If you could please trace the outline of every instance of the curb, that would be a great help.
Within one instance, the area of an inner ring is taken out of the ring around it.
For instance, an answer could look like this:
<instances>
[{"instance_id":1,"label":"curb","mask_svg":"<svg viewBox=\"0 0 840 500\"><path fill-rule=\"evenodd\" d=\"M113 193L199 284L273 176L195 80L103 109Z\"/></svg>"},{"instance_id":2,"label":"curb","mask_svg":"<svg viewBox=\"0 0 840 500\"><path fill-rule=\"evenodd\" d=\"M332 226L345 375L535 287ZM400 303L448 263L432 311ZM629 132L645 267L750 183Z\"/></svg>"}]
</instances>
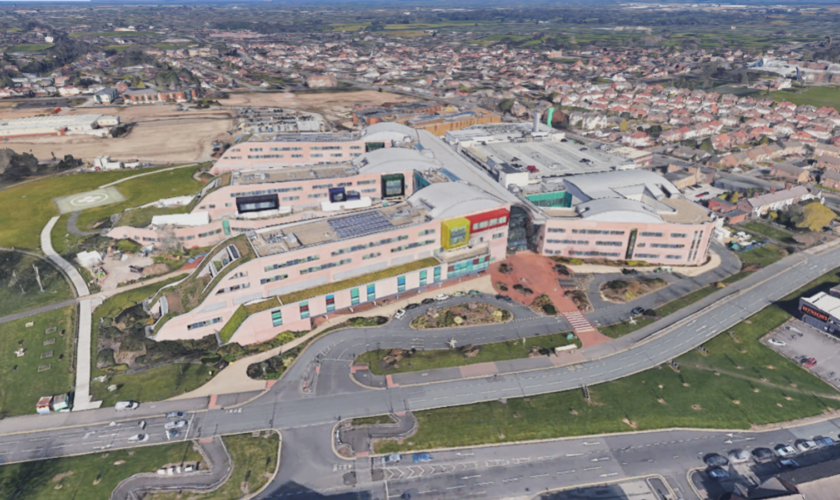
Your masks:
<instances>
[{"instance_id":1,"label":"curb","mask_svg":"<svg viewBox=\"0 0 840 500\"><path fill-rule=\"evenodd\" d=\"M548 489L532 497L533 500L537 500L542 495L548 493L565 491L573 489L591 487L600 485L613 484L629 481L654 478L662 480L662 481L668 489L669 494L676 499L678 497L667 480L659 474L650 474L646 475L634 476L611 480L607 480L598 482L587 483L571 486ZM704 498L698 494L698 498Z\"/></svg>"}]
</instances>

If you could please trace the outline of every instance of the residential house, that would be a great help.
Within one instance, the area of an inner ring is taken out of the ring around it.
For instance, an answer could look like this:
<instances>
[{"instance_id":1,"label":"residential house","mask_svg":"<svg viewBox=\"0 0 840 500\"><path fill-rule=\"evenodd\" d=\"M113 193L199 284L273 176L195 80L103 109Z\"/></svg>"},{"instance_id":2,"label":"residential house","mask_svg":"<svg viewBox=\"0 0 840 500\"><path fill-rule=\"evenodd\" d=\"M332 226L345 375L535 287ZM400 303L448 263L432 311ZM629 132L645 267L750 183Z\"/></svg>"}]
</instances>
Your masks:
<instances>
[{"instance_id":1,"label":"residential house","mask_svg":"<svg viewBox=\"0 0 840 500\"><path fill-rule=\"evenodd\" d=\"M815 199L822 203L823 199L821 194L814 195L804 186L797 186L792 188L756 196L739 202L739 208L748 209L753 215L758 216L764 215L771 211L778 211L801 201Z\"/></svg>"},{"instance_id":2,"label":"residential house","mask_svg":"<svg viewBox=\"0 0 840 500\"><path fill-rule=\"evenodd\" d=\"M820 185L827 188L835 190L840 190L840 171L827 169L820 177Z\"/></svg>"},{"instance_id":3,"label":"residential house","mask_svg":"<svg viewBox=\"0 0 840 500\"><path fill-rule=\"evenodd\" d=\"M810 173L806 170L787 162L774 164L770 172L770 176L782 179L784 181L796 184L802 184L808 182L810 179Z\"/></svg>"}]
</instances>

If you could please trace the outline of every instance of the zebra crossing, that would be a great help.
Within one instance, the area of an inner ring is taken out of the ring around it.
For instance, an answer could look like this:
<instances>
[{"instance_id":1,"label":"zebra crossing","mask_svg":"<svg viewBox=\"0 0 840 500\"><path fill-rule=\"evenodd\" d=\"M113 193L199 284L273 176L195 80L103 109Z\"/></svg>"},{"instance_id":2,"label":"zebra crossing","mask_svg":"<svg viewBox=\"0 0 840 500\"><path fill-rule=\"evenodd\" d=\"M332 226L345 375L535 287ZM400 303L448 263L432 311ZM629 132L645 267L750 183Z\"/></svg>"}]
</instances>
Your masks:
<instances>
[{"instance_id":1,"label":"zebra crossing","mask_svg":"<svg viewBox=\"0 0 840 500\"><path fill-rule=\"evenodd\" d=\"M596 329L583 314L579 312L569 312L562 314L571 326L574 332L578 332L591 331Z\"/></svg>"}]
</instances>

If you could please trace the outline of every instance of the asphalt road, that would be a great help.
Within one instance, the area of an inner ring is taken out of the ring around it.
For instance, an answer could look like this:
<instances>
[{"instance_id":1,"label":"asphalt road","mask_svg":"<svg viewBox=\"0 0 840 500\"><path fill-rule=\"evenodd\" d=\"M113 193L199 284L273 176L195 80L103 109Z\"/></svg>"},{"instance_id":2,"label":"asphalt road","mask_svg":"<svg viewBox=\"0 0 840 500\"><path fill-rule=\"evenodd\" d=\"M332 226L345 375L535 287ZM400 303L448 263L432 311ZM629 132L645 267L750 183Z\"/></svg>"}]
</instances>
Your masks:
<instances>
[{"instance_id":1,"label":"asphalt road","mask_svg":"<svg viewBox=\"0 0 840 500\"><path fill-rule=\"evenodd\" d=\"M834 245L822 250L799 253L784 259L682 310L616 341L584 350L588 360L571 367L559 367L495 377L442 382L421 386L369 389L339 379L349 379L349 365L318 381L315 390L305 393L302 388L319 356L325 357L348 341L358 351L376 348L376 343L399 337L400 328L342 330L318 339L303 353L284 379L265 395L235 410L214 410L196 413L191 420L190 438L251 431L257 429L275 428L283 431L285 449L298 433L317 428L323 431L344 418L410 411L567 390L621 378L665 362L691 349L836 266L840 253L840 246ZM75 443L85 443L83 428L104 431L106 422L123 416L110 408L85 412L5 419L0 424L0 463L65 455L70 447L74 453L94 451L96 446L127 447L127 431L82 448L71 448ZM146 418L176 409L191 411L207 408L207 399L146 404L130 416ZM311 445L295 447L284 453L284 463L294 462L313 453ZM531 329L528 321L511 324L525 337ZM302 475L293 479L305 486L308 477ZM323 476L325 471L312 467L311 475ZM357 478L360 485L367 484L360 473ZM328 444L331 437L328 432L322 439Z\"/></svg>"}]
</instances>

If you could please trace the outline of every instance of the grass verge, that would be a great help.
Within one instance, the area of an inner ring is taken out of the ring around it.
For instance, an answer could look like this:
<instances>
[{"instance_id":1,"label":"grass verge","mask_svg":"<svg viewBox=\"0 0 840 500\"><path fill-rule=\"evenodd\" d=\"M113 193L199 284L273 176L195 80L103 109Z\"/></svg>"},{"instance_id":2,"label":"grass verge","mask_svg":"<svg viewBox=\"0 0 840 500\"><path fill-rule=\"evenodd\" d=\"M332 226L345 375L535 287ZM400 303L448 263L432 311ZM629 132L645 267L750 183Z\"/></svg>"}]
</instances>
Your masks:
<instances>
[{"instance_id":1,"label":"grass verge","mask_svg":"<svg viewBox=\"0 0 840 500\"><path fill-rule=\"evenodd\" d=\"M787 255L787 253L775 244L766 244L764 246L743 252L738 255L744 265L750 265L752 264L764 267L769 266Z\"/></svg>"},{"instance_id":2,"label":"grass verge","mask_svg":"<svg viewBox=\"0 0 840 500\"><path fill-rule=\"evenodd\" d=\"M656 318L644 317L638 317L636 320L636 324L632 324L628 322L617 323L612 325L602 326L598 327L598 331L613 339L621 337L649 325L656 321Z\"/></svg>"},{"instance_id":3,"label":"grass verge","mask_svg":"<svg viewBox=\"0 0 840 500\"><path fill-rule=\"evenodd\" d=\"M571 344L581 346L580 341L576 337L570 340L566 338L567 333L554 334L513 340L468 346L458 349L446 349L423 351L417 351L407 356L398 363L387 367L383 366L382 359L390 353L390 349L380 349L366 352L357 357L355 364L368 364L373 375L384 375L470 365L479 363L501 361L514 359L527 358L531 352L532 346L538 346L543 352L552 352L554 348ZM466 353L477 347L478 353L468 357Z\"/></svg>"},{"instance_id":4,"label":"grass verge","mask_svg":"<svg viewBox=\"0 0 840 500\"><path fill-rule=\"evenodd\" d=\"M73 374L71 370L75 332L75 316L76 306L69 306L11 322L0 324L0 381L0 418L22 415L35 414L35 406L39 398L69 392L73 386ZM24 356L18 358L14 352L22 347L25 351ZM49 370L39 371L39 367L49 365ZM55 332L45 333L52 327L56 328ZM46 353L51 353L50 357L42 358ZM35 325L26 327L31 321Z\"/></svg>"},{"instance_id":5,"label":"grass verge","mask_svg":"<svg viewBox=\"0 0 840 500\"><path fill-rule=\"evenodd\" d=\"M202 364L184 363L177 363L163 366L136 373L120 373L113 375L105 384L94 381L91 385L91 390L94 400L103 400L103 407L112 406L118 401L129 400L145 402L160 401L194 390L206 383L215 375L216 371ZM117 390L113 392L107 391L107 386L112 384L117 385Z\"/></svg>"},{"instance_id":6,"label":"grass verge","mask_svg":"<svg viewBox=\"0 0 840 500\"><path fill-rule=\"evenodd\" d=\"M743 227L750 232L764 236L783 243L795 243L795 241L792 237L792 233L777 228L765 223L756 221L750 221L742 224Z\"/></svg>"},{"instance_id":7,"label":"grass verge","mask_svg":"<svg viewBox=\"0 0 840 500\"><path fill-rule=\"evenodd\" d=\"M719 335L703 345L709 354L692 351L678 358L679 373L664 365L619 380L590 387L591 402L586 402L580 390L420 412L415 414L419 423L418 433L401 444L383 441L377 448L378 452L460 446L638 430L660 429L673 427L747 429L753 426L800 419L840 408L840 396L835 389L760 343L760 338L789 319L795 311L799 295L810 295L840 282L835 269L730 329L734 335Z\"/></svg>"},{"instance_id":8,"label":"grass verge","mask_svg":"<svg viewBox=\"0 0 840 500\"><path fill-rule=\"evenodd\" d=\"M130 450L121 450L78 456L28 462L0 467L0 498L12 499L65 500L69 498L89 500L109 500L111 493L121 481L137 473L152 472L165 465L187 462L203 461L201 455L192 449L192 442L180 442L180 443L137 448Z\"/></svg>"}]
</instances>

